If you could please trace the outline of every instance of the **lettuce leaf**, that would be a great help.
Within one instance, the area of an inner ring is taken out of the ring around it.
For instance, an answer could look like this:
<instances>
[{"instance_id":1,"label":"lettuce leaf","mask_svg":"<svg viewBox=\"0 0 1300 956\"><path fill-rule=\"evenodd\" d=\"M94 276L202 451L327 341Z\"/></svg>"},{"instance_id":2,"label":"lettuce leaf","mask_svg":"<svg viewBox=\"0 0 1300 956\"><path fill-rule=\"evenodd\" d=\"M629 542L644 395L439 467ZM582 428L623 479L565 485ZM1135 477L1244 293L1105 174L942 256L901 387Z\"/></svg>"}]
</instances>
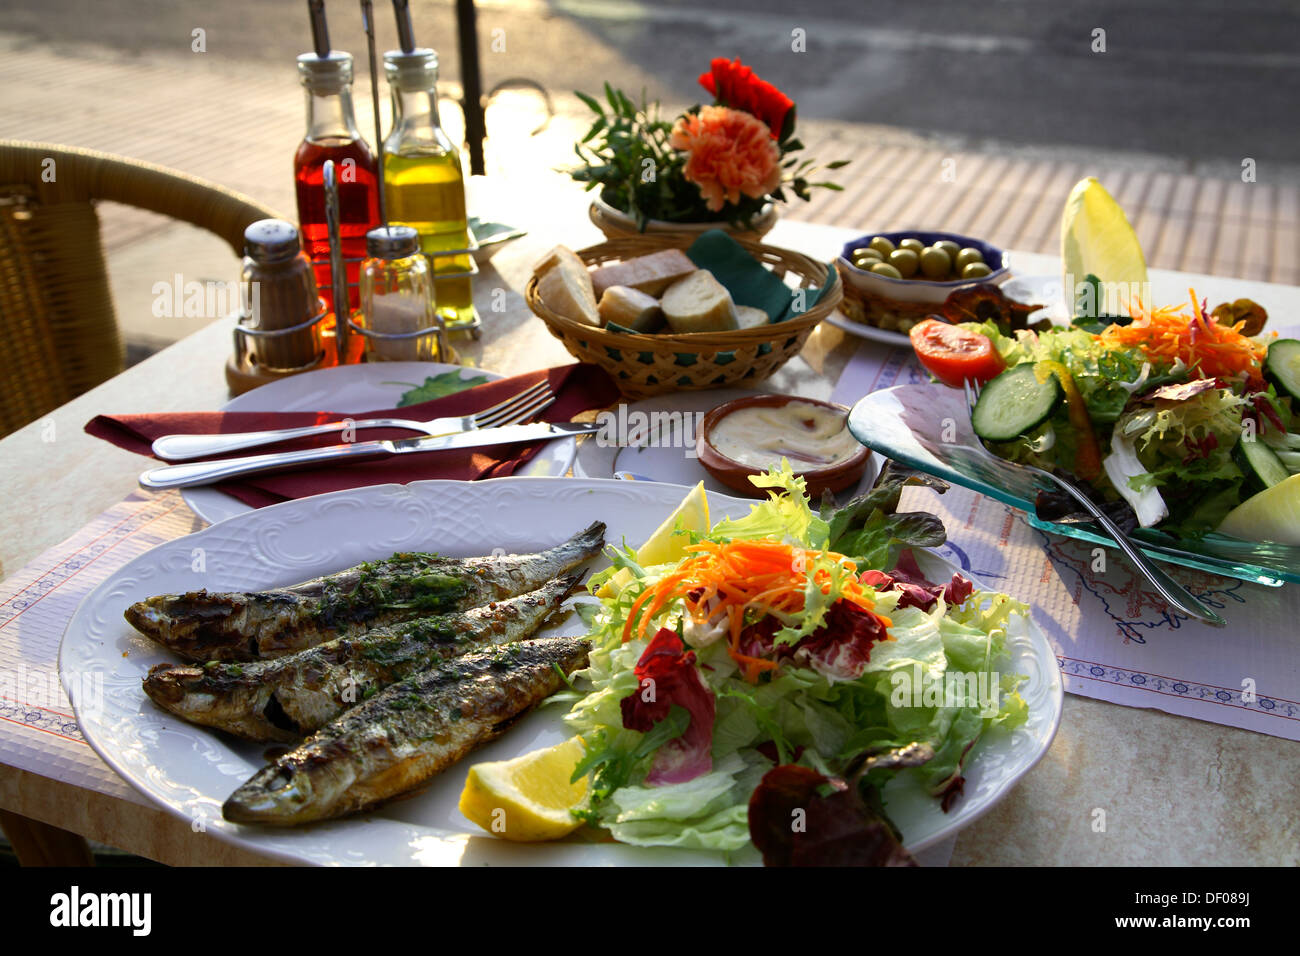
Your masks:
<instances>
[{"instance_id":1,"label":"lettuce leaf","mask_svg":"<svg viewBox=\"0 0 1300 956\"><path fill-rule=\"evenodd\" d=\"M823 502L822 512L828 528L829 549L853 558L860 571L868 569L889 571L893 569L902 550L909 547L938 547L947 539L941 519L930 513L897 513L903 489L910 486L927 487L944 494L949 485L939 479L898 465L891 460L886 465L873 488L837 510L827 501Z\"/></svg>"},{"instance_id":2,"label":"lettuce leaf","mask_svg":"<svg viewBox=\"0 0 1300 956\"><path fill-rule=\"evenodd\" d=\"M751 481L756 487L773 489L764 502L752 506L749 516L739 519L725 518L716 523L707 537L715 541L770 539L781 540L821 551L827 543L828 528L823 518L810 508L805 478L795 476L787 460L783 458L780 468L752 477Z\"/></svg>"}]
</instances>

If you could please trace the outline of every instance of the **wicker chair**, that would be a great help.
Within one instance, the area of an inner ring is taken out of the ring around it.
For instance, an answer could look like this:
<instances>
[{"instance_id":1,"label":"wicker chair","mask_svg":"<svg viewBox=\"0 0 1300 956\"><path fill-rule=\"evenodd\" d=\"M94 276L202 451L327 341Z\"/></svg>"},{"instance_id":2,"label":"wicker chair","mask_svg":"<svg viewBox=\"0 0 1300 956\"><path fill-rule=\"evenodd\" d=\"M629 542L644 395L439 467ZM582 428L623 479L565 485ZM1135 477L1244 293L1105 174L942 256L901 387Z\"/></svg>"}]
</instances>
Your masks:
<instances>
[{"instance_id":1,"label":"wicker chair","mask_svg":"<svg viewBox=\"0 0 1300 956\"><path fill-rule=\"evenodd\" d=\"M123 370L124 350L116 322L94 201L109 200L161 213L203 228L222 238L240 255L244 228L251 222L279 214L235 192L163 167L96 151L45 144L0 140L0 329L4 339L0 354L0 437L27 424Z\"/></svg>"}]
</instances>

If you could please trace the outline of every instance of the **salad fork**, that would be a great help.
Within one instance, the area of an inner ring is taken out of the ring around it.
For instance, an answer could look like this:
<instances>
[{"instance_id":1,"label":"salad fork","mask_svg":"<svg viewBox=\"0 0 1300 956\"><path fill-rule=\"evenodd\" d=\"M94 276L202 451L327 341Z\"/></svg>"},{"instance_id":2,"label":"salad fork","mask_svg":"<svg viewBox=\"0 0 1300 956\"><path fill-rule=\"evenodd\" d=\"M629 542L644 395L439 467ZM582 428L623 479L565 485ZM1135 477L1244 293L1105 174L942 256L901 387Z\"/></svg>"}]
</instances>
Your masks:
<instances>
[{"instance_id":1,"label":"salad fork","mask_svg":"<svg viewBox=\"0 0 1300 956\"><path fill-rule=\"evenodd\" d=\"M971 445L994 470L1006 474L1008 469L1018 478L1024 474L1038 479L1039 487L1045 481L1055 485L1065 492L1089 513L1113 540L1137 569L1156 589L1170 607L1190 617L1217 627L1224 627L1227 623L1159 567L1080 489L1071 482L1046 470L1001 458L989 452L977 435ZM968 379L963 382L968 410L973 412L980 393L979 384Z\"/></svg>"},{"instance_id":2,"label":"salad fork","mask_svg":"<svg viewBox=\"0 0 1300 956\"><path fill-rule=\"evenodd\" d=\"M431 437L522 423L539 413L554 402L555 396L548 381L544 380L505 400L473 415L439 418L424 422L392 418L381 418L358 421L344 420L303 427L210 435L166 435L154 441L152 451L157 457L172 461L185 461L302 437L340 432L345 429L396 428L422 432Z\"/></svg>"}]
</instances>

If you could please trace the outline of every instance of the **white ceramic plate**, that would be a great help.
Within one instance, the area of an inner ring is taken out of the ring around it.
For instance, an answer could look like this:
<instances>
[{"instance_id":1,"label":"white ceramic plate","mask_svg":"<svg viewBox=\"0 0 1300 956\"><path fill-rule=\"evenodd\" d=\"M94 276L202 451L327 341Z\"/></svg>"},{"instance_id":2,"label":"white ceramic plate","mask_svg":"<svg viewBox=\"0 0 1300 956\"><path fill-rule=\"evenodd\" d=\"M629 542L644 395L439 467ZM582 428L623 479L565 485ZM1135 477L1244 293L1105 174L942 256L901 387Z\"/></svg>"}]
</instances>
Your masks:
<instances>
[{"instance_id":1,"label":"white ceramic plate","mask_svg":"<svg viewBox=\"0 0 1300 956\"><path fill-rule=\"evenodd\" d=\"M256 412L331 411L344 415L395 406L407 390L448 371L459 370L463 381L482 376L493 382L505 376L497 372L441 363L390 362L331 367L278 380L238 396L222 407L221 411ZM181 490L182 498L198 516L211 524L254 509L241 501L209 486ZM576 438L549 442L519 472L520 476L543 477L564 477L572 466L576 455ZM252 454L273 450L271 446L247 451ZM409 437L419 437L420 433L411 432Z\"/></svg>"},{"instance_id":2,"label":"white ceramic plate","mask_svg":"<svg viewBox=\"0 0 1300 956\"><path fill-rule=\"evenodd\" d=\"M692 486L702 480L709 493L735 496L736 492L715 479L694 456L696 429L705 413L724 403L738 398L765 393L754 390L734 389L713 389L666 394L625 405L626 411L616 412L626 416L630 434L636 438L649 425L651 436L649 440L638 440L636 445L616 446L599 442L594 436L579 442L574 471L575 477L633 479ZM875 481L882 459L873 454L858 485L837 496L843 500L869 489Z\"/></svg>"},{"instance_id":3,"label":"white ceramic plate","mask_svg":"<svg viewBox=\"0 0 1300 956\"><path fill-rule=\"evenodd\" d=\"M1019 302L1043 304L1044 308L1030 315L1031 322L1047 317L1056 325L1069 325L1070 313L1063 292L1063 284L1060 276L1031 275L1027 276L1013 276L1000 285L1001 291L1009 297ZM911 348L910 339L906 334L882 329L852 320L838 311L834 311L824 320L831 324L861 338L896 347Z\"/></svg>"},{"instance_id":4,"label":"white ceramic plate","mask_svg":"<svg viewBox=\"0 0 1300 956\"><path fill-rule=\"evenodd\" d=\"M481 833L456 810L468 763L452 768L420 793L363 816L297 829L245 827L223 821L219 808L230 793L264 765L263 748L186 723L155 707L143 694L140 682L151 666L171 658L124 622L123 609L150 595L195 589L261 589L288 584L401 550L428 549L455 556L482 555L497 547L522 552L553 545L598 519L608 522L607 541L644 540L681 500L680 487L646 482L505 478L480 482L428 481L363 488L287 502L234 518L155 548L119 569L88 596L70 621L61 646L60 669L65 686L74 689L87 679L103 683L97 707L70 690L85 739L110 766L144 795L196 828L265 856L292 862L327 864L562 865L719 864L724 857L710 853L583 842L512 844ZM933 799L915 792L886 790L887 807L914 852L941 841L984 813L1047 752L1062 713L1062 683L1056 659L1043 633L1031 625L1012 639L1013 671L1029 677L1022 690L1031 715L1025 727L981 742L968 767L964 794L945 815ZM565 739L560 707L534 712L501 738L476 752L470 762L505 759ZM744 516L751 502L710 495L711 512L719 516ZM954 567L928 553L923 562L939 580ZM581 623L573 617L541 633L581 633ZM195 553L204 555L206 572L194 572Z\"/></svg>"},{"instance_id":5,"label":"white ceramic plate","mask_svg":"<svg viewBox=\"0 0 1300 956\"><path fill-rule=\"evenodd\" d=\"M906 334L894 331L886 330L863 323L854 321L836 310L823 320L858 337L896 347L911 348L910 339Z\"/></svg>"}]
</instances>

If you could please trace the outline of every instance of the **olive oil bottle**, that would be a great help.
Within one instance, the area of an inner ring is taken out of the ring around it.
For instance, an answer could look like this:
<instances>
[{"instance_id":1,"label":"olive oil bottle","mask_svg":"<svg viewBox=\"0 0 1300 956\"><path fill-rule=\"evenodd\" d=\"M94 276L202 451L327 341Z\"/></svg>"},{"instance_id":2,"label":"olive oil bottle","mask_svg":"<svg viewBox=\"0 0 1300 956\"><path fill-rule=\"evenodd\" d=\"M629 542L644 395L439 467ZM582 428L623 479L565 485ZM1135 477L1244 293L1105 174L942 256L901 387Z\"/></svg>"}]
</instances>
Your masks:
<instances>
[{"instance_id":1,"label":"olive oil bottle","mask_svg":"<svg viewBox=\"0 0 1300 956\"><path fill-rule=\"evenodd\" d=\"M456 256L445 253L468 250L469 240L463 173L459 153L439 124L437 109L438 58L432 49L417 49L410 52L390 51L384 54L385 68L393 99L393 126L384 144L383 184L386 213L390 223L414 227L420 235L421 250L429 259L434 275L436 309L450 328L471 325L475 319L471 274L474 268L468 251Z\"/></svg>"}]
</instances>

